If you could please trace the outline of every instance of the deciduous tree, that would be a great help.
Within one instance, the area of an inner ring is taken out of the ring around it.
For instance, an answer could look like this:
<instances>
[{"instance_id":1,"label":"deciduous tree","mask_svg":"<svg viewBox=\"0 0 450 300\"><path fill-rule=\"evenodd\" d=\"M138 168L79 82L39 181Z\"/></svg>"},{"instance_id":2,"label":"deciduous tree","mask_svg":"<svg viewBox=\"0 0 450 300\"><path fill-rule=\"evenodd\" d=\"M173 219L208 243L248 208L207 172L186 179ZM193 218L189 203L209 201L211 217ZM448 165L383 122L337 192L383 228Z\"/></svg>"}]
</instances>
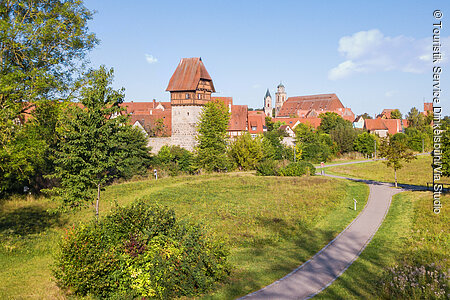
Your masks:
<instances>
[{"instance_id":1,"label":"deciduous tree","mask_svg":"<svg viewBox=\"0 0 450 300\"><path fill-rule=\"evenodd\" d=\"M387 167L392 167L394 171L395 187L397 187L397 171L403 167L403 162L407 163L417 158L407 146L407 141L403 138L394 138L394 136L388 135L388 137L382 138L380 143L379 156L386 159L386 163Z\"/></svg>"},{"instance_id":2,"label":"deciduous tree","mask_svg":"<svg viewBox=\"0 0 450 300\"><path fill-rule=\"evenodd\" d=\"M224 104L218 101L211 101L206 104L201 114L197 129L198 129L198 133L197 137L198 144L195 150L198 167L203 168L209 171L219 171L227 169L229 167L229 163L227 155L227 141L228 139L227 132L229 117L229 113Z\"/></svg>"},{"instance_id":3,"label":"deciduous tree","mask_svg":"<svg viewBox=\"0 0 450 300\"><path fill-rule=\"evenodd\" d=\"M52 176L60 179L60 186L53 189L60 197L65 205L71 207L78 207L87 202L93 202L96 197L95 209L97 218L99 213L100 192L102 188L114 178L122 175L129 169L138 170L149 157L144 134L137 129L132 128L126 124L128 118L120 113L124 109L119 106L123 101L123 90L115 91L111 87L113 72L102 67L98 70L89 72L86 77L84 87L81 92L80 105L75 104L69 105L65 121L59 129L61 139L56 152L56 171Z\"/></svg>"}]
</instances>

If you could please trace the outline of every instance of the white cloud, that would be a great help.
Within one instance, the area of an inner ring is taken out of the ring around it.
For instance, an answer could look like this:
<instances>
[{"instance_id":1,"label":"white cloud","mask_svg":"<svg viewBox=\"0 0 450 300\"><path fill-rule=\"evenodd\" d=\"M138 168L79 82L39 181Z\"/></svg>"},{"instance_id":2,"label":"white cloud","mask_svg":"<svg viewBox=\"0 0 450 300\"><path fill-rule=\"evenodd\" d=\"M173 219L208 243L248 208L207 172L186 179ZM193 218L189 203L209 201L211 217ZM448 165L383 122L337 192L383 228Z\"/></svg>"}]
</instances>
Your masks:
<instances>
[{"instance_id":1,"label":"white cloud","mask_svg":"<svg viewBox=\"0 0 450 300\"><path fill-rule=\"evenodd\" d=\"M391 91L389 91L385 92L385 97L390 98L391 98L397 95L398 93L397 91L393 90Z\"/></svg>"},{"instance_id":2,"label":"white cloud","mask_svg":"<svg viewBox=\"0 0 450 300\"><path fill-rule=\"evenodd\" d=\"M378 72L395 70L410 73L423 73L431 68L432 62L432 42L431 38L417 39L400 35L395 37L384 36L378 29L374 29L367 31L361 31L356 33L351 36L344 36L339 41L338 50L346 60L330 70L327 77L331 80L336 80L348 77L357 73L368 72ZM442 63L447 61L445 54L450 47L450 37L441 37L441 51L444 57Z\"/></svg>"},{"instance_id":3,"label":"white cloud","mask_svg":"<svg viewBox=\"0 0 450 300\"><path fill-rule=\"evenodd\" d=\"M150 64L153 64L157 62L158 61L157 58L153 57L152 55L146 54L145 53L145 57L146 61Z\"/></svg>"}]
</instances>

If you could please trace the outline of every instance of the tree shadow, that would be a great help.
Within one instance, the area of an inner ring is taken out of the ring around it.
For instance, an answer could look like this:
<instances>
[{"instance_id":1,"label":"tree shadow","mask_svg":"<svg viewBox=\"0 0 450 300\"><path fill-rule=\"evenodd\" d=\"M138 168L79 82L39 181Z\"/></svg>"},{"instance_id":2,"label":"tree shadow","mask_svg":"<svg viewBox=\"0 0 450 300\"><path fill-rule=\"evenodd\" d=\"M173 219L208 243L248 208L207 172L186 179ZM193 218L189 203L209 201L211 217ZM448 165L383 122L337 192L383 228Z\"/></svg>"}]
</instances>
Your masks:
<instances>
[{"instance_id":1,"label":"tree shadow","mask_svg":"<svg viewBox=\"0 0 450 300\"><path fill-rule=\"evenodd\" d=\"M19 208L12 211L4 212L0 212L0 234L17 235L24 236L34 234L38 234L45 231L51 227L64 225L67 222L61 217L61 213L57 212L49 212L38 205Z\"/></svg>"}]
</instances>

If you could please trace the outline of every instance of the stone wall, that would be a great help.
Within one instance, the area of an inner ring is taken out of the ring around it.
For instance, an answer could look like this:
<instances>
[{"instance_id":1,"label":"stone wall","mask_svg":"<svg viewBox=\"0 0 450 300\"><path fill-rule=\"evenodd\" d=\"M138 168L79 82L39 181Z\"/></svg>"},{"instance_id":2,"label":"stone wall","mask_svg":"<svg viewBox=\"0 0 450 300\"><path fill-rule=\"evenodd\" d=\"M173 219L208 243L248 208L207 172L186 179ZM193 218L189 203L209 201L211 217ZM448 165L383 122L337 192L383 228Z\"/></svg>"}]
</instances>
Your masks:
<instances>
[{"instance_id":1,"label":"stone wall","mask_svg":"<svg viewBox=\"0 0 450 300\"><path fill-rule=\"evenodd\" d=\"M149 138L148 146L152 147L151 152L157 154L162 147L162 146L167 145L169 146L172 145L171 137L156 137L152 138Z\"/></svg>"},{"instance_id":2,"label":"stone wall","mask_svg":"<svg viewBox=\"0 0 450 300\"><path fill-rule=\"evenodd\" d=\"M177 145L186 149L192 151L197 144L195 137L197 135L197 131L196 127L200 117L201 111L202 113L203 106L172 106L172 145Z\"/></svg>"}]
</instances>

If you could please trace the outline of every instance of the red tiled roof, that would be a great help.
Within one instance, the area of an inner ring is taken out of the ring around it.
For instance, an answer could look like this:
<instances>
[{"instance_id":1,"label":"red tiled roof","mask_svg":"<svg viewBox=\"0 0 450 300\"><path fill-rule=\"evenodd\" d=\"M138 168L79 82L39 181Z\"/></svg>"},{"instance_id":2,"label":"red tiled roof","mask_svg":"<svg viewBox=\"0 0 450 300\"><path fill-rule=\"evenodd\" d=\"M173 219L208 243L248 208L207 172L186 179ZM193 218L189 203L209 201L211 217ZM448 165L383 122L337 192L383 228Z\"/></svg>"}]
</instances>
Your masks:
<instances>
[{"instance_id":1,"label":"red tiled roof","mask_svg":"<svg viewBox=\"0 0 450 300\"><path fill-rule=\"evenodd\" d=\"M151 129L155 129L156 123L158 119L162 119L165 127L165 132L159 134L159 136L171 136L171 127L172 123L171 116L171 111L163 111L159 110L159 113L150 115L148 114L142 115L136 114L132 114L130 117L130 123L132 126L137 120L141 125L147 132Z\"/></svg>"},{"instance_id":2,"label":"red tiled roof","mask_svg":"<svg viewBox=\"0 0 450 300\"><path fill-rule=\"evenodd\" d=\"M243 131L247 130L248 105L232 105L231 108L231 116L230 118L228 130L231 131Z\"/></svg>"},{"instance_id":3,"label":"red tiled roof","mask_svg":"<svg viewBox=\"0 0 450 300\"><path fill-rule=\"evenodd\" d=\"M257 134L263 133L265 124L265 115L263 112L259 111L249 111L248 114L248 130L250 133ZM253 130L254 127L256 127L256 130ZM260 114L257 113L260 112Z\"/></svg>"},{"instance_id":4,"label":"red tiled roof","mask_svg":"<svg viewBox=\"0 0 450 300\"><path fill-rule=\"evenodd\" d=\"M171 78L167 87L165 91L194 91L197 87L200 79L211 81L213 92L215 92L214 86L212 80L203 63L201 58L182 58Z\"/></svg>"},{"instance_id":5,"label":"red tiled roof","mask_svg":"<svg viewBox=\"0 0 450 300\"><path fill-rule=\"evenodd\" d=\"M125 102L121 104L122 107L126 107L128 115L129 114L150 114L150 112L154 112L158 110L157 107L160 103L164 108L166 110L170 110L171 108L171 103L169 102L156 102L155 100L152 102Z\"/></svg>"},{"instance_id":6,"label":"red tiled roof","mask_svg":"<svg viewBox=\"0 0 450 300\"><path fill-rule=\"evenodd\" d=\"M315 128L318 128L320 126L321 122L321 118L308 118L304 119L302 117L299 121L304 124L310 125Z\"/></svg>"},{"instance_id":7,"label":"red tiled roof","mask_svg":"<svg viewBox=\"0 0 450 300\"><path fill-rule=\"evenodd\" d=\"M380 116L384 116L388 119L392 118L391 117L392 110L393 111L396 109L384 109L380 115Z\"/></svg>"},{"instance_id":8,"label":"red tiled roof","mask_svg":"<svg viewBox=\"0 0 450 300\"><path fill-rule=\"evenodd\" d=\"M215 96L213 97L212 95L211 100L214 101L220 101L224 103L227 108L228 108L231 103L231 105L233 104L233 100L232 97L219 97Z\"/></svg>"},{"instance_id":9,"label":"red tiled roof","mask_svg":"<svg viewBox=\"0 0 450 300\"><path fill-rule=\"evenodd\" d=\"M379 130L388 130L389 134L395 134L402 131L401 120L399 119L386 119L378 118L376 119L366 119L365 122L365 128L370 131Z\"/></svg>"},{"instance_id":10,"label":"red tiled roof","mask_svg":"<svg viewBox=\"0 0 450 300\"><path fill-rule=\"evenodd\" d=\"M344 108L344 107L338 97L334 94L324 94L292 97L289 97L283 105L279 112L278 116L284 116L297 115L298 111L309 111L314 110L319 114L326 111L334 111L340 108Z\"/></svg>"}]
</instances>

